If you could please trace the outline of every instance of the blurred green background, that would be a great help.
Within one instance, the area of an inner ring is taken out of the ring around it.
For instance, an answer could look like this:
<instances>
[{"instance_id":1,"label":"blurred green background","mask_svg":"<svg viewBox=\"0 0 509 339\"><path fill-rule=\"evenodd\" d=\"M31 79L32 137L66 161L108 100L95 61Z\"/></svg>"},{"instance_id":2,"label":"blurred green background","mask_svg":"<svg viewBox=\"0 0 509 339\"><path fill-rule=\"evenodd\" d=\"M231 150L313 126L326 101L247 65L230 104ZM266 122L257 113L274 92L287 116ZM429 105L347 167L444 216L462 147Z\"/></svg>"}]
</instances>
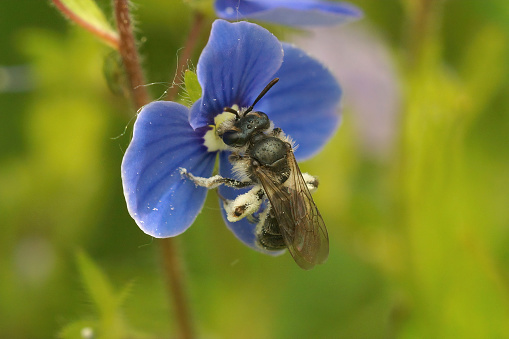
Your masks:
<instances>
[{"instance_id":1,"label":"blurred green background","mask_svg":"<svg viewBox=\"0 0 509 339\"><path fill-rule=\"evenodd\" d=\"M322 185L314 196L328 227L332 250L327 263L310 271L301 271L288 255L273 258L252 251L237 241L222 223L216 196L210 193L204 209L193 226L177 239L181 249L189 299L198 337L206 338L509 338L509 2L505 0L400 0L351 0L365 11L365 18L344 28L376 34L378 47L387 52L389 69L384 69L396 91L397 111L377 110L379 96L363 95L363 88L376 81L378 73L360 66L366 82L345 94L344 121L336 136L318 156L302 164L302 169L320 177ZM120 163L131 136L135 112L119 88L116 53L83 30L67 22L48 1L0 1L0 220L0 338L80 337L85 327L104 337L173 338L176 328L161 266L161 242L142 233L127 213L120 178ZM149 88L154 98L161 96L174 78L177 50L184 45L193 12L183 1L145 0L133 6ZM384 152L373 152L364 139L366 123L374 130L390 120L387 137L390 141ZM366 118L359 120L354 100L373 102ZM276 27L275 32L282 40L296 34ZM105 13L111 14L110 1L97 1ZM208 35L206 31L192 60L193 65ZM350 45L337 46L339 54Z\"/></svg>"}]
</instances>

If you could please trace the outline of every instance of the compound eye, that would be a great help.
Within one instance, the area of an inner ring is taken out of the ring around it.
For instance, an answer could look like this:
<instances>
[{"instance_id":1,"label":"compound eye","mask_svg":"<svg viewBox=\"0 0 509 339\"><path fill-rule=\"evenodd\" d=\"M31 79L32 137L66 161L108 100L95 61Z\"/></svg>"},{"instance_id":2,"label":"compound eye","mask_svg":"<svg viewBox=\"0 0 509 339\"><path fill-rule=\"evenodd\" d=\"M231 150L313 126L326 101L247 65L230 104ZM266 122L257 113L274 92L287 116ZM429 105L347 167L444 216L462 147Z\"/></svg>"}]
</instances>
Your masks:
<instances>
[{"instance_id":1,"label":"compound eye","mask_svg":"<svg viewBox=\"0 0 509 339\"><path fill-rule=\"evenodd\" d=\"M225 144L229 146L236 147L245 145L246 141L244 137L238 132L234 130L228 130L222 135L222 139Z\"/></svg>"}]
</instances>

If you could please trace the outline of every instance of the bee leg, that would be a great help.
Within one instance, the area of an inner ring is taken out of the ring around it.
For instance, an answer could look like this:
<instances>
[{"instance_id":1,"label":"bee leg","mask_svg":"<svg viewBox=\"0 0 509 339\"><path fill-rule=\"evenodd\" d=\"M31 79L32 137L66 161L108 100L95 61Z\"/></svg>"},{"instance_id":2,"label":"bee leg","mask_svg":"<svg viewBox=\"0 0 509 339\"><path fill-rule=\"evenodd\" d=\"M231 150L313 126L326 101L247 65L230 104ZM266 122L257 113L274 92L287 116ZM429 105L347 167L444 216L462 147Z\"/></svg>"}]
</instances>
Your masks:
<instances>
[{"instance_id":1,"label":"bee leg","mask_svg":"<svg viewBox=\"0 0 509 339\"><path fill-rule=\"evenodd\" d=\"M249 191L236 197L235 200L223 199L223 205L226 212L227 218L230 222L234 222L238 221L247 216L249 216L258 211L263 201L264 193L263 189L258 184Z\"/></svg>"},{"instance_id":2,"label":"bee leg","mask_svg":"<svg viewBox=\"0 0 509 339\"><path fill-rule=\"evenodd\" d=\"M235 188L243 188L248 186L252 186L254 184L251 182L247 182L235 180L236 179L225 178L219 175L216 175L209 178L197 177L188 172L186 168L180 168L180 172L182 176L184 176L188 178L194 182L196 186L204 187L208 189L212 189L217 187L221 185L224 185Z\"/></svg>"},{"instance_id":3,"label":"bee leg","mask_svg":"<svg viewBox=\"0 0 509 339\"><path fill-rule=\"evenodd\" d=\"M315 177L307 173L302 173L302 175L307 186L310 192L313 193L317 190L319 184L319 180Z\"/></svg>"}]
</instances>

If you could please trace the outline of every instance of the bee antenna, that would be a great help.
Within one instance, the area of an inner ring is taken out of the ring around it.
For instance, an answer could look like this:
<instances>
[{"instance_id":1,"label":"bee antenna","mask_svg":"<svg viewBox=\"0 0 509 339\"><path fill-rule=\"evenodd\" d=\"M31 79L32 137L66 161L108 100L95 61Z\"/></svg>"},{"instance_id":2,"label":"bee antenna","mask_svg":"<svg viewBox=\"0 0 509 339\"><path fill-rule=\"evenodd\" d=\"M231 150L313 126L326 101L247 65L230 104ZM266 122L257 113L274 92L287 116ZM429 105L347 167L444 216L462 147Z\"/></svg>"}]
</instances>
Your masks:
<instances>
[{"instance_id":1,"label":"bee antenna","mask_svg":"<svg viewBox=\"0 0 509 339\"><path fill-rule=\"evenodd\" d=\"M249 112L252 111L257 102L279 81L279 78L275 78L266 85L266 86L258 96L255 100L252 105L248 107L244 114Z\"/></svg>"},{"instance_id":2,"label":"bee antenna","mask_svg":"<svg viewBox=\"0 0 509 339\"><path fill-rule=\"evenodd\" d=\"M223 110L223 112L227 112L235 114L236 118L240 118L239 113L234 109L230 107L225 107Z\"/></svg>"}]
</instances>

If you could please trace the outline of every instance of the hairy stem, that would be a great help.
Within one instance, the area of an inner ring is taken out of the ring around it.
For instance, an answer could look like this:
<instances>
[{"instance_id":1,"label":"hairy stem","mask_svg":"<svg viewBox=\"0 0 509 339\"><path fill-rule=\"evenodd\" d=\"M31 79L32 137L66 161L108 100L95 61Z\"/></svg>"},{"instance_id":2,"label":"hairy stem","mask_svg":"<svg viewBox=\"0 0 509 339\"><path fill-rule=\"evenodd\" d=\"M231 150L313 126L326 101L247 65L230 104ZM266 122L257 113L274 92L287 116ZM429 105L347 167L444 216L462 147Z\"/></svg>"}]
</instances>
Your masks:
<instances>
[{"instance_id":1,"label":"hairy stem","mask_svg":"<svg viewBox=\"0 0 509 339\"><path fill-rule=\"evenodd\" d=\"M128 79L131 92L136 109L138 109L150 102L150 98L145 86L145 81L137 50L129 13L128 2L127 0L114 0L115 15L120 39L119 50Z\"/></svg>"},{"instance_id":2,"label":"hairy stem","mask_svg":"<svg viewBox=\"0 0 509 339\"><path fill-rule=\"evenodd\" d=\"M200 36L203 26L205 20L203 14L199 12L195 12L194 14L190 32L188 34L185 45L179 58L175 76L172 85L168 90L166 96L166 100L175 100L176 96L177 96L179 87L175 83L175 79L184 72L188 61L191 57L193 53Z\"/></svg>"},{"instance_id":3,"label":"hairy stem","mask_svg":"<svg viewBox=\"0 0 509 339\"><path fill-rule=\"evenodd\" d=\"M119 49L132 92L132 97L137 110L150 102L150 97L144 86L145 82L136 45L129 14L128 0L114 0L115 14L120 38ZM161 239L162 251L162 261L163 269L167 277L167 288L170 294L177 320L177 326L179 330L179 337L183 339L189 339L193 337L190 313L184 290L185 286L181 269L180 259L178 255L178 247L175 239L171 238Z\"/></svg>"},{"instance_id":4,"label":"hairy stem","mask_svg":"<svg viewBox=\"0 0 509 339\"><path fill-rule=\"evenodd\" d=\"M164 268L167 273L169 281L169 289L171 292L177 319L179 326L179 338L186 339L190 339L194 337L192 324L189 307L184 293L181 262L178 257L178 253L176 240L172 238L162 239L162 248ZM193 53L200 36L204 22L204 18L203 14L199 12L195 12L193 18L191 29L187 37L185 45L178 61L176 72L174 79L184 72L186 66ZM166 100L175 100L178 93L178 88L174 80L173 86L168 89L166 96Z\"/></svg>"},{"instance_id":5,"label":"hairy stem","mask_svg":"<svg viewBox=\"0 0 509 339\"><path fill-rule=\"evenodd\" d=\"M90 32L98 37L109 45L113 48L117 50L119 49L119 36L114 32L102 29L96 26L92 25L87 21L77 14L68 7L60 0L52 0L53 3L58 10L70 20L81 26Z\"/></svg>"},{"instance_id":6,"label":"hairy stem","mask_svg":"<svg viewBox=\"0 0 509 339\"><path fill-rule=\"evenodd\" d=\"M169 285L168 287L172 297L176 318L180 332L178 337L182 339L189 339L193 338L193 332L191 318L186 296L184 292L183 279L183 273L180 259L178 253L178 247L177 240L173 238L166 238L161 240L162 245L163 263L166 274L169 281Z\"/></svg>"}]
</instances>

